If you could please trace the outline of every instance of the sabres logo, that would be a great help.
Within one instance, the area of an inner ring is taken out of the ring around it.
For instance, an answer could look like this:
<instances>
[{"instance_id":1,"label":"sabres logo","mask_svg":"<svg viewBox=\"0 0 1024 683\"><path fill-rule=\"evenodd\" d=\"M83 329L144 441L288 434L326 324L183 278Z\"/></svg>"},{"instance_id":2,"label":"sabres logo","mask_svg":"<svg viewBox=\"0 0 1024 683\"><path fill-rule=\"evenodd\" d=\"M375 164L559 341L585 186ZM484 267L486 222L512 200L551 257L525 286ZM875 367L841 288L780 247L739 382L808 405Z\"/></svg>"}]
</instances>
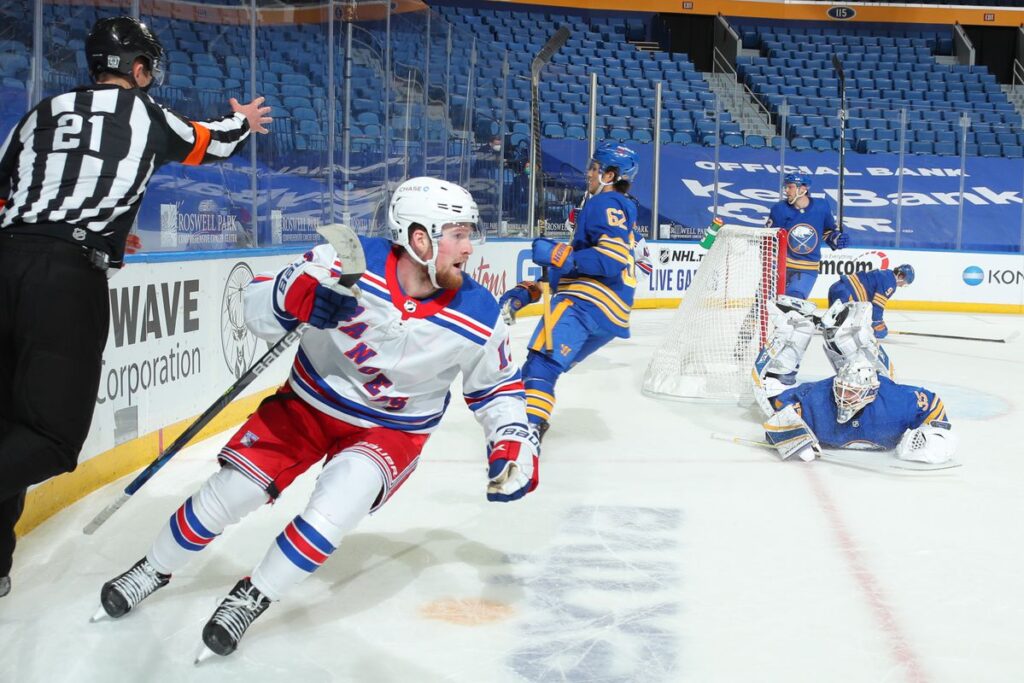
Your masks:
<instances>
[{"instance_id":1,"label":"sabres logo","mask_svg":"<svg viewBox=\"0 0 1024 683\"><path fill-rule=\"evenodd\" d=\"M793 226L789 229L789 248L792 253L802 255L806 255L812 253L818 245L819 239L817 231L811 226L805 223L800 223Z\"/></svg>"}]
</instances>

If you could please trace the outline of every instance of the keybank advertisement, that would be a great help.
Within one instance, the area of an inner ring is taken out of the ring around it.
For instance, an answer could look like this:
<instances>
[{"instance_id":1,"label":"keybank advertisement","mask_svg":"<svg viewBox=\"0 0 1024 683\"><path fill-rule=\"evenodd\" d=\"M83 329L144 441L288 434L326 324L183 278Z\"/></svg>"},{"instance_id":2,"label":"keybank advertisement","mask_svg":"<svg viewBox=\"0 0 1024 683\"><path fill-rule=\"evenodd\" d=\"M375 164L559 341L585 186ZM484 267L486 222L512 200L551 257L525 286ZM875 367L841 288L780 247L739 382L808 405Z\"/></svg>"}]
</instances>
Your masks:
<instances>
[{"instance_id":1,"label":"keybank advertisement","mask_svg":"<svg viewBox=\"0 0 1024 683\"><path fill-rule=\"evenodd\" d=\"M257 272L278 270L292 259L288 256L254 256L250 258L186 261L162 263L132 262L109 282L111 321L92 427L83 451L83 460L174 422L199 415L242 374L269 345L258 339L243 325L241 291ZM252 383L245 394L279 384L285 377L291 357L288 353Z\"/></svg>"},{"instance_id":2,"label":"keybank advertisement","mask_svg":"<svg viewBox=\"0 0 1024 683\"><path fill-rule=\"evenodd\" d=\"M1022 231L1022 199L1024 184L1024 161L1017 159L968 157L965 175L960 172L960 158L906 154L903 176L900 246L911 248L951 249L956 247L961 177L964 181L962 249L1001 251L1019 251ZM896 243L898 180L898 155L888 154L870 155L850 154L845 156L844 225L849 228L853 247L893 247ZM714 149L698 146L662 145L659 207L661 223L671 230L670 237L677 239L697 239L712 218L714 205ZM771 206L780 199L779 151L724 147L719 150L718 214L729 224L751 227L763 227ZM785 170L812 174L811 195L836 202L838 182L838 153L785 151ZM544 142L545 168L557 168L575 164L586 155L586 141L556 140ZM644 206L650 206L652 193L653 145L630 144L640 154L640 171L633 192Z\"/></svg>"}]
</instances>

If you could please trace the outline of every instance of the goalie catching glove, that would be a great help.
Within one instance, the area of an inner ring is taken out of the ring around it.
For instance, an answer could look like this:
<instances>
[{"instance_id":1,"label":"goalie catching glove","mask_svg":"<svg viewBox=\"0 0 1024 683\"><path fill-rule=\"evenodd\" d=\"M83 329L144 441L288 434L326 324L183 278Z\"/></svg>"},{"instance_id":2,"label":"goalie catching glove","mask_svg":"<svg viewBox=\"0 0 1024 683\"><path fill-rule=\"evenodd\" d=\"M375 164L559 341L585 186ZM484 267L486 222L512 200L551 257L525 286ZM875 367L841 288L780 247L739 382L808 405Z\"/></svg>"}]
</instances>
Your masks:
<instances>
[{"instance_id":1,"label":"goalie catching glove","mask_svg":"<svg viewBox=\"0 0 1024 683\"><path fill-rule=\"evenodd\" d=\"M487 500L494 502L507 502L519 499L537 488L539 481L539 454L540 442L535 430L524 424L510 424L500 428L496 432L497 440L489 450Z\"/></svg>"},{"instance_id":2,"label":"goalie catching glove","mask_svg":"<svg viewBox=\"0 0 1024 683\"><path fill-rule=\"evenodd\" d=\"M792 404L788 405L768 419L763 425L766 431L766 439L779 453L781 459L785 460L794 455L806 462L813 460L821 453L818 440Z\"/></svg>"},{"instance_id":3,"label":"goalie catching glove","mask_svg":"<svg viewBox=\"0 0 1024 683\"><path fill-rule=\"evenodd\" d=\"M956 450L957 442L956 434L952 432L950 423L942 420L934 420L914 429L905 432L896 449L896 454L899 459L937 464L951 460Z\"/></svg>"},{"instance_id":4,"label":"goalie catching glove","mask_svg":"<svg viewBox=\"0 0 1024 683\"><path fill-rule=\"evenodd\" d=\"M504 293L499 300L499 305L504 322L508 325L514 324L518 311L527 305L538 301L541 296L541 290L538 282L524 281Z\"/></svg>"},{"instance_id":5,"label":"goalie catching glove","mask_svg":"<svg viewBox=\"0 0 1024 683\"><path fill-rule=\"evenodd\" d=\"M325 266L307 261L289 267L279 275L275 288L275 307L279 320L286 329L294 329L301 321L320 329L330 329L352 316L358 307L359 288L354 285L349 289L338 282L338 276Z\"/></svg>"}]
</instances>

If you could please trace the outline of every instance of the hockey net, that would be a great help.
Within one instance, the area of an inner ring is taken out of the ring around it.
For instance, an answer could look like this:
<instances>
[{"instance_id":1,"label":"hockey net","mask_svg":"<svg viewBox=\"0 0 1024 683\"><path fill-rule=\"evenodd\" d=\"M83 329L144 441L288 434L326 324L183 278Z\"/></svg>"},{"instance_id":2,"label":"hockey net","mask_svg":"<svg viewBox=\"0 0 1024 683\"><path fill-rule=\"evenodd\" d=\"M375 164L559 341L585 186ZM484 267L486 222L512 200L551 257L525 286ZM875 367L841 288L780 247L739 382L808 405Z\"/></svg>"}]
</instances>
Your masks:
<instances>
[{"instance_id":1,"label":"hockey net","mask_svg":"<svg viewBox=\"0 0 1024 683\"><path fill-rule=\"evenodd\" d=\"M720 402L743 402L751 393L751 370L759 349L769 338L769 320L766 304L785 289L785 269L786 231L760 228L724 227L704 257L670 325L665 339L654 355L645 373L642 390L645 394L664 398L706 400Z\"/></svg>"}]
</instances>

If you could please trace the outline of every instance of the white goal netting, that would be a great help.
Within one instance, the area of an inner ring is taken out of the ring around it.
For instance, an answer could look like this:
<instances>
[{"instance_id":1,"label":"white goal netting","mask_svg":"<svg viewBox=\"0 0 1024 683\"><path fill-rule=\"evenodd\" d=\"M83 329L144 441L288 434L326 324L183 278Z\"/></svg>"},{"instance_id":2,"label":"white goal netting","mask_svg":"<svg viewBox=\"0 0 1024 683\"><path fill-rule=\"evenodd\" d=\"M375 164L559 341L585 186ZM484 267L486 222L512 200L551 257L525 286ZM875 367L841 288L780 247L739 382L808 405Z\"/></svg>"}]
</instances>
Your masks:
<instances>
[{"instance_id":1,"label":"white goal netting","mask_svg":"<svg viewBox=\"0 0 1024 683\"><path fill-rule=\"evenodd\" d=\"M657 397L731 402L744 400L751 392L751 372L756 354L767 339L769 322L766 303L784 290L786 231L758 228L724 227L705 256L672 321L662 344L652 358L643 380L643 393Z\"/></svg>"}]
</instances>

